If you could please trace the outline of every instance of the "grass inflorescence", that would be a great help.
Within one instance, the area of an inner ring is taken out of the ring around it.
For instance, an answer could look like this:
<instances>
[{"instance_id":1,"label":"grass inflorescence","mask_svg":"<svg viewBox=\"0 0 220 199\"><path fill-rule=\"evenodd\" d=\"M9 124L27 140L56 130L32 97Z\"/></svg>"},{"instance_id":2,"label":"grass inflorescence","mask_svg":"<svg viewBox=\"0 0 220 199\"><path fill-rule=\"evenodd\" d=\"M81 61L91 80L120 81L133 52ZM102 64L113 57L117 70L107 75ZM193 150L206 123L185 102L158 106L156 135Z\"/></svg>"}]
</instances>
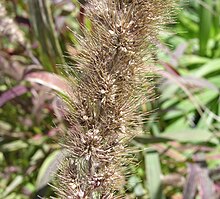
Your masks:
<instances>
[{"instance_id":1,"label":"grass inflorescence","mask_svg":"<svg viewBox=\"0 0 220 199\"><path fill-rule=\"evenodd\" d=\"M92 24L92 31L84 31L84 37L79 39L81 49L77 58L77 65L76 69L77 77L70 93L71 98L71 102L67 104L67 114L70 126L62 142L62 146L66 149L68 154L66 159L63 163L58 174L59 184L57 189L58 195L62 198L116 198L115 193L120 190L124 183L124 178L123 174L125 169L124 165L129 160L125 158L128 143L137 133L137 128L141 120L140 115L137 109L143 100L147 98L146 93L152 89L145 75L152 74L152 68L146 63L146 59L152 61L151 56L153 49L152 47L159 32L162 26L170 20L170 14L174 4L172 0L105 0L101 1L95 0L91 0L87 2L86 13Z\"/></svg>"}]
</instances>

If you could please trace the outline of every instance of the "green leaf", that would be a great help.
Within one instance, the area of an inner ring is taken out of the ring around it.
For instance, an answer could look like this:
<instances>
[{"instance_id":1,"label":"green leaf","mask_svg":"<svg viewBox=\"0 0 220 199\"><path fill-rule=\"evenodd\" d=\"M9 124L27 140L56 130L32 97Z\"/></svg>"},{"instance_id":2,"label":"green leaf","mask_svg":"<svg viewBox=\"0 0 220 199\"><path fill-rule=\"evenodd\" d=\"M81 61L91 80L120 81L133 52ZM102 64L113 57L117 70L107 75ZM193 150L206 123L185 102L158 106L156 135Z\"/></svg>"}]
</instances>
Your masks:
<instances>
[{"instance_id":1,"label":"green leaf","mask_svg":"<svg viewBox=\"0 0 220 199\"><path fill-rule=\"evenodd\" d=\"M146 192L142 184L140 183L139 183L135 186L134 191L135 195L139 197L143 196Z\"/></svg>"},{"instance_id":2,"label":"green leaf","mask_svg":"<svg viewBox=\"0 0 220 199\"><path fill-rule=\"evenodd\" d=\"M177 125L176 130L172 129L163 133L156 137L144 136L138 136L133 139L138 143L145 144L161 143L165 143L171 141L176 141L186 143L200 143L209 142L214 144L218 144L219 142L217 138L215 137L213 133L205 129L190 129L186 128L185 130L180 128L181 130L178 131Z\"/></svg>"},{"instance_id":3,"label":"green leaf","mask_svg":"<svg viewBox=\"0 0 220 199\"><path fill-rule=\"evenodd\" d=\"M220 12L220 1L215 1L214 8L213 22L214 34L215 36L219 34L220 30L220 16L219 18Z\"/></svg>"},{"instance_id":4,"label":"green leaf","mask_svg":"<svg viewBox=\"0 0 220 199\"><path fill-rule=\"evenodd\" d=\"M160 137L160 136L155 137L151 136L141 135L143 136L138 136L134 138L135 141L142 144L149 144L158 143L172 141L172 139Z\"/></svg>"},{"instance_id":5,"label":"green leaf","mask_svg":"<svg viewBox=\"0 0 220 199\"><path fill-rule=\"evenodd\" d=\"M205 56L207 53L207 47L208 41L210 37L211 28L212 24L212 14L210 9L212 9L212 5L213 1L211 0L201 0L200 8L200 12L199 33L200 51L200 55L203 56ZM204 6L205 5L207 6Z\"/></svg>"},{"instance_id":6,"label":"green leaf","mask_svg":"<svg viewBox=\"0 0 220 199\"><path fill-rule=\"evenodd\" d=\"M37 178L36 184L38 189L42 188L43 187L49 183L53 176L56 172L58 168L60 161L64 158L63 151L59 150L56 150L47 157L43 163L39 171Z\"/></svg>"},{"instance_id":7,"label":"green leaf","mask_svg":"<svg viewBox=\"0 0 220 199\"><path fill-rule=\"evenodd\" d=\"M207 130L199 129L184 129L186 130L181 129L180 131L176 131L166 132L161 134L160 137L166 138L181 142L188 143L199 143L210 142L214 144L218 144L219 142L217 138L213 136L215 135L214 134Z\"/></svg>"},{"instance_id":8,"label":"green leaf","mask_svg":"<svg viewBox=\"0 0 220 199\"><path fill-rule=\"evenodd\" d=\"M23 180L23 176L19 175L17 176L16 177L10 184L9 184L5 190L5 192L3 194L3 199L5 197L13 191L21 184Z\"/></svg>"},{"instance_id":9,"label":"green leaf","mask_svg":"<svg viewBox=\"0 0 220 199\"><path fill-rule=\"evenodd\" d=\"M13 141L9 143L2 144L0 147L1 151L4 152L16 151L22 149L29 147L27 146L29 145L25 142L21 140L15 140L17 141Z\"/></svg>"},{"instance_id":10,"label":"green leaf","mask_svg":"<svg viewBox=\"0 0 220 199\"><path fill-rule=\"evenodd\" d=\"M191 17L190 13L184 12L179 15L179 20L180 24L177 27L177 31L178 29L179 34L182 37L189 39L190 37L194 37L198 32L198 24L191 19L190 17ZM188 34L185 33L187 32L182 33L181 34L182 30L187 31Z\"/></svg>"},{"instance_id":11,"label":"green leaf","mask_svg":"<svg viewBox=\"0 0 220 199\"><path fill-rule=\"evenodd\" d=\"M25 196L23 195L25 194L19 194L14 192L12 193L3 199L28 199L31 197Z\"/></svg>"},{"instance_id":12,"label":"green leaf","mask_svg":"<svg viewBox=\"0 0 220 199\"><path fill-rule=\"evenodd\" d=\"M4 156L2 152L0 152L0 161L2 164L3 160L4 162L5 160Z\"/></svg>"},{"instance_id":13,"label":"green leaf","mask_svg":"<svg viewBox=\"0 0 220 199\"><path fill-rule=\"evenodd\" d=\"M150 150L152 151L147 151L145 154L145 169L147 176L147 180L148 190L150 195L150 199L163 199L165 198L162 192L161 172L161 169L159 157L158 153L154 150Z\"/></svg>"},{"instance_id":14,"label":"green leaf","mask_svg":"<svg viewBox=\"0 0 220 199\"><path fill-rule=\"evenodd\" d=\"M141 182L141 179L138 177L133 175L133 176L130 177L128 181L128 188L131 189L135 188L136 185Z\"/></svg>"},{"instance_id":15,"label":"green leaf","mask_svg":"<svg viewBox=\"0 0 220 199\"><path fill-rule=\"evenodd\" d=\"M164 103L162 107L168 109L168 108L170 109L173 111L169 111L165 114L164 118L167 120L182 116L182 115L186 114L185 115L192 111L196 110L197 106L201 105L206 106L206 104L210 102L218 96L218 93L211 90L206 90L204 91L199 93L194 96L195 100L193 104L189 98L183 99L178 104L173 107L172 106L170 107L166 106L170 103ZM171 109L172 108L173 108L173 110Z\"/></svg>"},{"instance_id":16,"label":"green leaf","mask_svg":"<svg viewBox=\"0 0 220 199\"><path fill-rule=\"evenodd\" d=\"M210 61L202 66L200 68L193 72L194 76L200 77L204 77L213 72L220 71L220 59L215 59L211 61Z\"/></svg>"},{"instance_id":17,"label":"green leaf","mask_svg":"<svg viewBox=\"0 0 220 199\"><path fill-rule=\"evenodd\" d=\"M60 64L64 64L64 61L62 52L61 47L58 40L58 36L53 22L53 18L51 12L51 4L49 0L28 0L28 7L29 5L31 23L34 29L35 34L38 40L40 45L39 47L41 61L43 66L46 70L51 72L60 73L60 75L62 71L55 65Z\"/></svg>"},{"instance_id":18,"label":"green leaf","mask_svg":"<svg viewBox=\"0 0 220 199\"><path fill-rule=\"evenodd\" d=\"M172 122L168 125L167 124L166 130L167 132L174 131L178 131L180 129L184 129L189 128L189 123L187 119L186 117L185 119L185 115L183 115L180 117L173 118Z\"/></svg>"},{"instance_id":19,"label":"green leaf","mask_svg":"<svg viewBox=\"0 0 220 199\"><path fill-rule=\"evenodd\" d=\"M185 55L181 57L180 61L180 65L186 67L186 66L195 65L201 65L206 63L211 59L208 59L208 58L195 55Z\"/></svg>"}]
</instances>

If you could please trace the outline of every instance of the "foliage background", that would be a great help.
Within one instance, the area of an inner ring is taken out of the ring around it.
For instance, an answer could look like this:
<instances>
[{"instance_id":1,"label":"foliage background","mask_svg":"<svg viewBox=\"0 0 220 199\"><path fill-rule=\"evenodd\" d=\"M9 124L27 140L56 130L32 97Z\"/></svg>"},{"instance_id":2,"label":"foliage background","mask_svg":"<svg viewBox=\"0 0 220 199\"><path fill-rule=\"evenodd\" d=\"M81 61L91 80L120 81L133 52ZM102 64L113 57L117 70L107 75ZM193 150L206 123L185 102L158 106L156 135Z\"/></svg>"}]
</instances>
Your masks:
<instances>
[{"instance_id":1,"label":"foliage background","mask_svg":"<svg viewBox=\"0 0 220 199\"><path fill-rule=\"evenodd\" d=\"M149 81L157 80L154 101L142 105L139 111L148 112L148 117L140 130L143 134L135 138L131 144L139 149L134 154L139 161L135 167L131 166L131 175L127 177L127 183L124 190L127 198L145 198L158 199L167 198L178 199L182 198L187 199L195 198L208 199L220 197L220 154L219 150L220 120L220 2L216 0L198 0L184 1L180 0L180 10L176 17L176 23L169 26L165 31L161 32L160 37L156 44L159 50L154 56L158 63L158 78L154 77ZM90 21L82 14L87 11L75 0L9 0L5 1L1 0L0 5L0 134L0 198L11 199L37 198L37 195L47 197L54 194L47 184L63 156L57 141L59 129L64 129L68 125L63 117L62 103L56 94L56 92L64 96L68 86L65 81L66 75L74 75L74 62L68 54L77 54L79 47L72 31L80 33L85 26L90 31L92 27Z\"/></svg>"}]
</instances>

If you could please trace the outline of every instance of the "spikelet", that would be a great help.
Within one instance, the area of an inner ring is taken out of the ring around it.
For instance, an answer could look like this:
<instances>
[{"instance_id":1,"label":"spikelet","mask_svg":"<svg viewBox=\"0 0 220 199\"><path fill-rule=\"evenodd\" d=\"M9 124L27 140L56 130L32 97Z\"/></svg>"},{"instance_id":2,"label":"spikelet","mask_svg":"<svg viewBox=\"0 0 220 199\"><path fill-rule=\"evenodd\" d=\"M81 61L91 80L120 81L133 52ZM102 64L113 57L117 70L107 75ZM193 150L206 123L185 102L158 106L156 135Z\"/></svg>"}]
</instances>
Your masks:
<instances>
[{"instance_id":1,"label":"spikelet","mask_svg":"<svg viewBox=\"0 0 220 199\"><path fill-rule=\"evenodd\" d=\"M78 57L76 85L72 85L72 91L70 94L72 100L67 107L70 110L68 116L71 126L66 134L62 144L66 150L68 155L58 173L59 183L57 190L59 196L64 199L115 198L119 198L116 193L123 185L124 178L123 174L126 161L127 143L138 133L136 129L140 120L137 109L142 101L146 96L146 87L149 91L151 88L145 78L146 74L151 73L151 68L146 66L146 57L150 59L152 51L152 45L160 30L162 25L166 24L170 19L170 14L174 5L173 0L89 0L86 8L88 16L92 23L93 29L90 33L84 31L85 38L79 39L81 46L81 50Z\"/></svg>"}]
</instances>

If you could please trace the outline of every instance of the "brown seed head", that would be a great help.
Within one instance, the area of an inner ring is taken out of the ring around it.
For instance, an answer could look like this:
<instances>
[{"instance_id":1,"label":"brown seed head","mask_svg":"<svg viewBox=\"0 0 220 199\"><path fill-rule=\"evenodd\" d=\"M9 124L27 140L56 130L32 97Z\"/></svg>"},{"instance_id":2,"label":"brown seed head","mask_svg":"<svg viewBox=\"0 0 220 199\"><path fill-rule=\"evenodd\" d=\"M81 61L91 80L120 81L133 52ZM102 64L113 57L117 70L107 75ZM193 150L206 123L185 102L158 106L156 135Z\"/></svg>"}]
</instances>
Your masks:
<instances>
[{"instance_id":1,"label":"brown seed head","mask_svg":"<svg viewBox=\"0 0 220 199\"><path fill-rule=\"evenodd\" d=\"M125 155L127 150L126 145L137 133L135 130L140 121L137 109L141 102L146 96L146 89L151 90L151 86L145 77L147 74L152 72L150 67L146 67L145 57L150 58L152 51L152 45L160 30L162 25L166 24L170 19L169 14L174 5L172 0L89 0L86 8L88 16L92 23L93 27L92 32L84 32L85 38L80 38L81 51L77 58L78 62L77 67L77 82L73 87L72 93L70 93L72 100L69 110L69 122L72 124L63 143L69 155L63 165L58 175L60 183L58 193L62 198L71 198L75 199L79 198L118 198L114 195L123 185L123 177L124 167L126 160Z\"/></svg>"}]
</instances>

